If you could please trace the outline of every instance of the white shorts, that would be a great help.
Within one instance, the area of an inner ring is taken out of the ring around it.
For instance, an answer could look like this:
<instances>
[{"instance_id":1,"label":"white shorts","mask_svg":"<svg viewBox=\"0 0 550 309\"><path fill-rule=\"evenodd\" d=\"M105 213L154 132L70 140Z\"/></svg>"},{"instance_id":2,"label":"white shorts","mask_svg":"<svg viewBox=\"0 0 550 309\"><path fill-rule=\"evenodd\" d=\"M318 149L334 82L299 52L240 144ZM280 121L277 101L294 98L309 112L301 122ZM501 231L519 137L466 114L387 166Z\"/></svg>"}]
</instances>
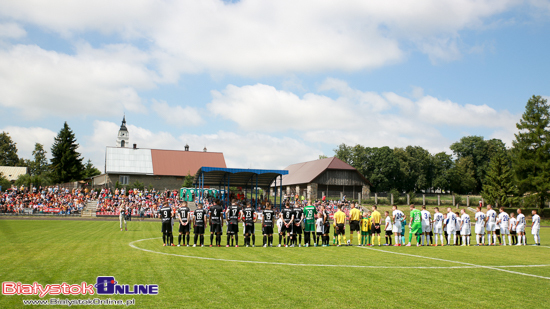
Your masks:
<instances>
[{"instance_id":1,"label":"white shorts","mask_svg":"<svg viewBox=\"0 0 550 309\"><path fill-rule=\"evenodd\" d=\"M541 229L538 228L534 228L531 230L531 234L533 235L537 235L539 234L539 230Z\"/></svg>"},{"instance_id":2,"label":"white shorts","mask_svg":"<svg viewBox=\"0 0 550 309\"><path fill-rule=\"evenodd\" d=\"M434 227L433 232L435 234L441 234L443 233L442 228L441 226L437 227L438 226Z\"/></svg>"},{"instance_id":3,"label":"white shorts","mask_svg":"<svg viewBox=\"0 0 550 309\"><path fill-rule=\"evenodd\" d=\"M392 230L393 233L401 233L401 224L399 223L397 223L393 225Z\"/></svg>"},{"instance_id":4,"label":"white shorts","mask_svg":"<svg viewBox=\"0 0 550 309\"><path fill-rule=\"evenodd\" d=\"M484 235L485 234L485 230L484 226L476 225L475 228L475 233L480 235Z\"/></svg>"},{"instance_id":5,"label":"white shorts","mask_svg":"<svg viewBox=\"0 0 550 309\"><path fill-rule=\"evenodd\" d=\"M423 222L422 227L422 231L423 233L427 233L431 232L431 225L429 224L424 224Z\"/></svg>"},{"instance_id":6,"label":"white shorts","mask_svg":"<svg viewBox=\"0 0 550 309\"><path fill-rule=\"evenodd\" d=\"M523 233L525 232L525 225L521 224L522 225L517 225L516 229L519 234L520 232Z\"/></svg>"},{"instance_id":7,"label":"white shorts","mask_svg":"<svg viewBox=\"0 0 550 309\"><path fill-rule=\"evenodd\" d=\"M496 226L494 222L493 223L489 222L488 221L486 228L487 232L494 232L495 230L495 226Z\"/></svg>"},{"instance_id":8,"label":"white shorts","mask_svg":"<svg viewBox=\"0 0 550 309\"><path fill-rule=\"evenodd\" d=\"M451 235L457 234L456 233L455 229L450 229L446 231L448 232L447 233Z\"/></svg>"},{"instance_id":9,"label":"white shorts","mask_svg":"<svg viewBox=\"0 0 550 309\"><path fill-rule=\"evenodd\" d=\"M461 229L461 234L462 236L466 235L470 235L471 233L471 227L467 225L464 225Z\"/></svg>"},{"instance_id":10,"label":"white shorts","mask_svg":"<svg viewBox=\"0 0 550 309\"><path fill-rule=\"evenodd\" d=\"M506 227L501 227L501 235L510 235L510 232L508 228Z\"/></svg>"}]
</instances>

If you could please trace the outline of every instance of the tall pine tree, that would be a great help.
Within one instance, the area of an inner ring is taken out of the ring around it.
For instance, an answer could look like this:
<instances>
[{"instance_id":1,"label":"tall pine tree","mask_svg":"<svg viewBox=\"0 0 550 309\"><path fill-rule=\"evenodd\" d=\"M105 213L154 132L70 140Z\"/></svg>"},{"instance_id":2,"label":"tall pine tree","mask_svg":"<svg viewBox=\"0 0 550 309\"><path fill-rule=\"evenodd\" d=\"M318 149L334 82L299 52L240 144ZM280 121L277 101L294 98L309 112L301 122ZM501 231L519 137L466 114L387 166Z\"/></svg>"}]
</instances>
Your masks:
<instances>
[{"instance_id":1,"label":"tall pine tree","mask_svg":"<svg viewBox=\"0 0 550 309\"><path fill-rule=\"evenodd\" d=\"M546 100L538 96L534 96L527 101L526 109L519 122L516 126L519 131L515 136L513 143L513 165L520 195L527 194L539 208L543 208L549 197L550 192L550 110Z\"/></svg>"},{"instance_id":2,"label":"tall pine tree","mask_svg":"<svg viewBox=\"0 0 550 309\"><path fill-rule=\"evenodd\" d=\"M16 144L11 138L8 133L2 132L0 135L0 166L16 166L21 162L17 154L17 149Z\"/></svg>"},{"instance_id":3,"label":"tall pine tree","mask_svg":"<svg viewBox=\"0 0 550 309\"><path fill-rule=\"evenodd\" d=\"M517 193L514 181L514 175L511 168L511 163L509 157L503 153L499 153L492 158L484 181L483 190L481 193L482 197L491 204L496 203L501 206L507 206L514 201L514 195Z\"/></svg>"},{"instance_id":4,"label":"tall pine tree","mask_svg":"<svg viewBox=\"0 0 550 309\"><path fill-rule=\"evenodd\" d=\"M51 163L52 172L51 176L54 183L63 183L71 181L76 181L81 179L84 168L82 161L84 160L77 151L79 146L76 142L75 135L66 122L65 122L63 127L60 131L55 139L51 149L52 156Z\"/></svg>"}]
</instances>

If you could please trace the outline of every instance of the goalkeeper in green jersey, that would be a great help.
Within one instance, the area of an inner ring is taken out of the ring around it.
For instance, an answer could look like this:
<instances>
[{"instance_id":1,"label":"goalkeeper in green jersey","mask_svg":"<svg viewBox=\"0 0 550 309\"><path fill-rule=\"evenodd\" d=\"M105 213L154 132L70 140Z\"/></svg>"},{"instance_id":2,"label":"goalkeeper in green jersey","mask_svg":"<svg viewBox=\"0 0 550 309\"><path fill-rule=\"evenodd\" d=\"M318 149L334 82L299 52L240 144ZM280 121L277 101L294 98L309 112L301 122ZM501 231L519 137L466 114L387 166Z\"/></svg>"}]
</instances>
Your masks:
<instances>
[{"instance_id":1,"label":"goalkeeper in green jersey","mask_svg":"<svg viewBox=\"0 0 550 309\"><path fill-rule=\"evenodd\" d=\"M409 242L406 246L411 246L412 235L415 234L417 237L417 246L420 246L420 238L422 234L422 216L421 212L417 209L415 209L415 207L412 203L410 206L410 221L409 238Z\"/></svg>"}]
</instances>

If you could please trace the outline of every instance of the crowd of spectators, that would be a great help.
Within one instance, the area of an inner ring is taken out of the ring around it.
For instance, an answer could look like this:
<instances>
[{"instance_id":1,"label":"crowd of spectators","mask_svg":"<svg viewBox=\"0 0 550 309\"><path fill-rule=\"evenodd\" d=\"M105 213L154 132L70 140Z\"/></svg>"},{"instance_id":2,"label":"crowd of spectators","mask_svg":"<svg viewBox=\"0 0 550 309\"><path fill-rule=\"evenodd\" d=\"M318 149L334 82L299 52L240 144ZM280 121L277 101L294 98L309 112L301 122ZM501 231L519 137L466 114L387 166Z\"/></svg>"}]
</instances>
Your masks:
<instances>
[{"instance_id":1,"label":"crowd of spectators","mask_svg":"<svg viewBox=\"0 0 550 309\"><path fill-rule=\"evenodd\" d=\"M87 189L73 189L61 188L57 186L50 186L46 187L12 187L3 192L0 192L0 213L27 214L42 214L51 213L65 215L76 214L81 212L88 200L93 199L95 193L91 192Z\"/></svg>"}]
</instances>

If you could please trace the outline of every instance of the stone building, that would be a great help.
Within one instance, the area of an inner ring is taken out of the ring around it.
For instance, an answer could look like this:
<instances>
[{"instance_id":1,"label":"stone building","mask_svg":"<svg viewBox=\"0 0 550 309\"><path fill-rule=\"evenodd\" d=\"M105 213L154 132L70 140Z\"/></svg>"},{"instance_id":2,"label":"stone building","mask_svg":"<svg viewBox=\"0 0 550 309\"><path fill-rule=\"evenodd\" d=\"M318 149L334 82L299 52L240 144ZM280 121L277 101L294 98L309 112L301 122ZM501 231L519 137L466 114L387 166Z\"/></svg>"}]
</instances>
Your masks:
<instances>
[{"instance_id":1,"label":"stone building","mask_svg":"<svg viewBox=\"0 0 550 309\"><path fill-rule=\"evenodd\" d=\"M324 195L328 198L339 198L344 195L349 200L354 199L358 199L360 193L364 199L370 194L370 182L353 167L337 158L333 157L290 165L284 169L290 172L282 177L282 184L283 192L288 196L303 196L307 199L321 199ZM275 182L271 188L277 188L281 185Z\"/></svg>"}]
</instances>

